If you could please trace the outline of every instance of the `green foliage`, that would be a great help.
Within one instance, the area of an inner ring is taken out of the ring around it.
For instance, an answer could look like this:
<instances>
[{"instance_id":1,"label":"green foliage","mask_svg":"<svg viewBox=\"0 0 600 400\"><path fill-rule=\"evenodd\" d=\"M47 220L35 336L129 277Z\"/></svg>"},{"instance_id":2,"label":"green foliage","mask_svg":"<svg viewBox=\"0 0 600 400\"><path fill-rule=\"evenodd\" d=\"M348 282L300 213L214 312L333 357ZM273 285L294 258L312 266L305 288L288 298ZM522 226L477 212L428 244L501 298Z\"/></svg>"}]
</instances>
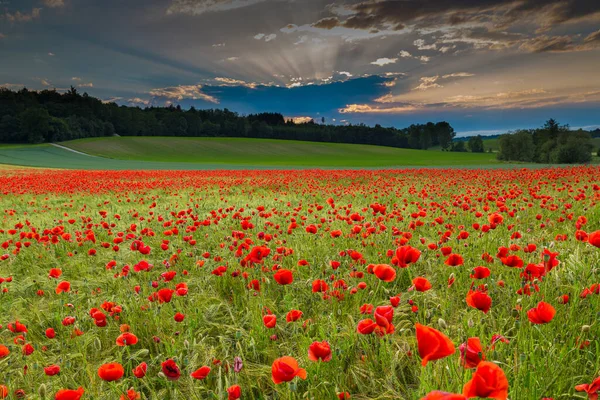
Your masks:
<instances>
[{"instance_id":1,"label":"green foliage","mask_svg":"<svg viewBox=\"0 0 600 400\"><path fill-rule=\"evenodd\" d=\"M564 164L581 163L587 163L591 161L592 143L590 133L581 130L571 131L567 125L561 125L553 119L549 119L542 128L531 130L521 130L511 134L502 135L498 141L499 148L498 159L505 161L516 161L546 163L560 163Z\"/></svg>"},{"instance_id":2,"label":"green foliage","mask_svg":"<svg viewBox=\"0 0 600 400\"><path fill-rule=\"evenodd\" d=\"M238 137L244 137L358 144L369 144L401 148L424 149L439 145L444 150L449 150L455 134L454 130L447 122L443 122L412 125L406 129L386 128L379 125L372 127L364 125L326 125L323 117L320 124L311 121L299 124L287 120L279 113L261 113L242 116L227 109L197 110L193 107L185 111L179 106L141 108L122 106L112 103L106 104L86 94L80 95L76 89L72 88L62 95L54 90L34 91L23 90L16 92L0 88L0 141L7 143L36 143L115 135L127 136Z\"/></svg>"},{"instance_id":3,"label":"green foliage","mask_svg":"<svg viewBox=\"0 0 600 400\"><path fill-rule=\"evenodd\" d=\"M467 150L466 146L464 141L458 141L453 143L451 151L456 152L466 152Z\"/></svg>"},{"instance_id":4,"label":"green foliage","mask_svg":"<svg viewBox=\"0 0 600 400\"><path fill-rule=\"evenodd\" d=\"M484 149L483 140L481 135L476 135L478 136L471 137L469 138L468 143L468 147L471 152L478 153L483 153Z\"/></svg>"}]
</instances>

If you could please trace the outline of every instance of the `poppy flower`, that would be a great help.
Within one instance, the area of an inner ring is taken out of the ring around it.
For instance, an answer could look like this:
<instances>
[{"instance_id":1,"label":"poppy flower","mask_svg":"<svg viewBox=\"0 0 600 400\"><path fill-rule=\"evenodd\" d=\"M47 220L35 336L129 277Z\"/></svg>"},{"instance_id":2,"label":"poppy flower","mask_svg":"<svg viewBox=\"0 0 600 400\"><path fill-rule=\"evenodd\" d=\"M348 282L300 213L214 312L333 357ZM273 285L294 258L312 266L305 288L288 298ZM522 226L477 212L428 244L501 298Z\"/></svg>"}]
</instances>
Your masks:
<instances>
[{"instance_id":1,"label":"poppy flower","mask_svg":"<svg viewBox=\"0 0 600 400\"><path fill-rule=\"evenodd\" d=\"M146 362L142 362L132 370L133 373L135 377L139 379L143 378L146 374L147 368L147 364Z\"/></svg>"},{"instance_id":2,"label":"poppy flower","mask_svg":"<svg viewBox=\"0 0 600 400\"><path fill-rule=\"evenodd\" d=\"M49 376L53 376L59 373L60 371L60 367L57 365L51 365L47 367L44 367L44 371L45 375Z\"/></svg>"},{"instance_id":3,"label":"poppy flower","mask_svg":"<svg viewBox=\"0 0 600 400\"><path fill-rule=\"evenodd\" d=\"M299 310L290 310L286 315L286 320L289 324L289 322L294 322L298 320L303 316L303 312Z\"/></svg>"},{"instance_id":4,"label":"poppy flower","mask_svg":"<svg viewBox=\"0 0 600 400\"><path fill-rule=\"evenodd\" d=\"M51 268L49 272L49 278L51 278L58 279L62 274L62 270L58 268Z\"/></svg>"},{"instance_id":5,"label":"poppy flower","mask_svg":"<svg viewBox=\"0 0 600 400\"><path fill-rule=\"evenodd\" d=\"M588 243L589 243L593 246L600 248L600 230L588 234Z\"/></svg>"},{"instance_id":6,"label":"poppy flower","mask_svg":"<svg viewBox=\"0 0 600 400\"><path fill-rule=\"evenodd\" d=\"M523 260L518 256L514 255L508 255L510 256L500 258L503 265L514 268L521 268L525 265L524 264Z\"/></svg>"},{"instance_id":7,"label":"poppy flower","mask_svg":"<svg viewBox=\"0 0 600 400\"><path fill-rule=\"evenodd\" d=\"M470 381L463 387L463 395L469 398L474 397L488 398L498 400L506 400L508 396L508 381L502 369L497 365L491 362L481 361L478 366Z\"/></svg>"},{"instance_id":8,"label":"poppy flower","mask_svg":"<svg viewBox=\"0 0 600 400\"><path fill-rule=\"evenodd\" d=\"M381 280L387 282L391 282L395 280L396 276L396 270L392 267L390 265L384 264L377 264L373 269L374 274Z\"/></svg>"},{"instance_id":9,"label":"poppy flower","mask_svg":"<svg viewBox=\"0 0 600 400\"><path fill-rule=\"evenodd\" d=\"M293 276L292 271L285 269L280 269L274 274L274 278L277 283L281 285L287 285L292 283L293 281Z\"/></svg>"},{"instance_id":10,"label":"poppy flower","mask_svg":"<svg viewBox=\"0 0 600 400\"><path fill-rule=\"evenodd\" d=\"M80 400L84 393L84 389L80 386L77 390L65 389L61 389L55 393L55 400Z\"/></svg>"},{"instance_id":11,"label":"poppy flower","mask_svg":"<svg viewBox=\"0 0 600 400\"><path fill-rule=\"evenodd\" d=\"M467 400L467 398L461 394L456 394L439 391L433 391L429 393L424 397L420 399L422 400Z\"/></svg>"},{"instance_id":12,"label":"poppy flower","mask_svg":"<svg viewBox=\"0 0 600 400\"><path fill-rule=\"evenodd\" d=\"M137 344L138 340L138 338L133 334L129 332L125 332L118 336L116 340L116 344L119 346L128 346Z\"/></svg>"},{"instance_id":13,"label":"poppy flower","mask_svg":"<svg viewBox=\"0 0 600 400\"><path fill-rule=\"evenodd\" d=\"M121 364L117 363L109 363L100 366L98 370L98 375L102 380L109 381L115 381L121 379L124 374L124 370Z\"/></svg>"},{"instance_id":14,"label":"poppy flower","mask_svg":"<svg viewBox=\"0 0 600 400\"><path fill-rule=\"evenodd\" d=\"M378 306L375 310L374 315L376 324L381 327L387 330L392 323L393 319L394 311L393 307L390 304L385 306Z\"/></svg>"},{"instance_id":15,"label":"poppy flower","mask_svg":"<svg viewBox=\"0 0 600 400\"><path fill-rule=\"evenodd\" d=\"M203 366L198 369L189 375L195 379L202 380L206 378L210 372L211 368L207 366Z\"/></svg>"},{"instance_id":16,"label":"poppy flower","mask_svg":"<svg viewBox=\"0 0 600 400\"><path fill-rule=\"evenodd\" d=\"M332 357L331 349L329 343L326 341L319 342L315 341L309 346L308 355L309 360L313 361L317 361L321 360L325 362L330 361Z\"/></svg>"},{"instance_id":17,"label":"poppy flower","mask_svg":"<svg viewBox=\"0 0 600 400\"><path fill-rule=\"evenodd\" d=\"M454 354L455 350L454 345L450 339L438 330L416 323L416 336L419 354L422 359L422 365L426 366L428 362L440 359Z\"/></svg>"},{"instance_id":18,"label":"poppy flower","mask_svg":"<svg viewBox=\"0 0 600 400\"><path fill-rule=\"evenodd\" d=\"M165 288L158 290L157 295L158 293L158 299L160 303L168 303L170 302L175 291L176 290Z\"/></svg>"},{"instance_id":19,"label":"poppy flower","mask_svg":"<svg viewBox=\"0 0 600 400\"><path fill-rule=\"evenodd\" d=\"M410 246L406 245L398 248L395 253L395 257L392 259L392 263L397 266L401 268L406 268L409 264L417 262L419 260L421 253L419 250Z\"/></svg>"},{"instance_id":20,"label":"poppy flower","mask_svg":"<svg viewBox=\"0 0 600 400\"><path fill-rule=\"evenodd\" d=\"M328 286L326 282L323 280L314 280L312 284L312 292L315 293L321 292L325 292L328 290Z\"/></svg>"},{"instance_id":21,"label":"poppy flower","mask_svg":"<svg viewBox=\"0 0 600 400\"><path fill-rule=\"evenodd\" d=\"M598 395L600 391L600 377L596 378L596 380L595 378L591 384L583 384L575 386L575 390L580 392L582 391L587 393L588 395L588 399L591 400L596 400L598 399Z\"/></svg>"},{"instance_id":22,"label":"poppy flower","mask_svg":"<svg viewBox=\"0 0 600 400\"><path fill-rule=\"evenodd\" d=\"M412 280L412 281L414 289L419 292L424 292L428 290L432 287L431 283L425 278L421 277L417 277Z\"/></svg>"},{"instance_id":23,"label":"poppy flower","mask_svg":"<svg viewBox=\"0 0 600 400\"><path fill-rule=\"evenodd\" d=\"M449 255L447 259L445 260L444 264L448 266L458 266L463 265L464 261L462 256L454 253Z\"/></svg>"},{"instance_id":24,"label":"poppy flower","mask_svg":"<svg viewBox=\"0 0 600 400\"><path fill-rule=\"evenodd\" d=\"M141 394L132 389L129 389L126 393L121 395L119 400L137 400L141 399Z\"/></svg>"},{"instance_id":25,"label":"poppy flower","mask_svg":"<svg viewBox=\"0 0 600 400\"><path fill-rule=\"evenodd\" d=\"M479 337L474 337L472 338L468 338L466 343L462 343L459 347L460 356L461 360L461 364L466 368L475 368L481 361L485 360L485 356L483 353L483 349Z\"/></svg>"},{"instance_id":26,"label":"poppy flower","mask_svg":"<svg viewBox=\"0 0 600 400\"><path fill-rule=\"evenodd\" d=\"M283 382L287 382L293 380L297 376L304 380L307 376L305 369L299 368L297 361L293 357L285 356L274 360L272 367L272 379L275 384L279 384Z\"/></svg>"},{"instance_id":27,"label":"poppy flower","mask_svg":"<svg viewBox=\"0 0 600 400\"><path fill-rule=\"evenodd\" d=\"M266 314L268 315L263 316L263 323L266 328L270 329L275 327L276 326L277 318L276 316L271 314Z\"/></svg>"},{"instance_id":28,"label":"poppy flower","mask_svg":"<svg viewBox=\"0 0 600 400\"><path fill-rule=\"evenodd\" d=\"M181 375L180 370L176 363L171 359L167 359L166 361L162 362L161 367L162 367L162 371L167 378L167 379L171 380L175 380L179 379L180 375Z\"/></svg>"},{"instance_id":29,"label":"poppy flower","mask_svg":"<svg viewBox=\"0 0 600 400\"><path fill-rule=\"evenodd\" d=\"M5 357L9 355L10 353L9 349L5 346L4 345L0 345L0 359Z\"/></svg>"},{"instance_id":30,"label":"poppy flower","mask_svg":"<svg viewBox=\"0 0 600 400\"><path fill-rule=\"evenodd\" d=\"M483 291L477 290L469 290L469 291L466 297L466 302L470 307L475 308L487 314L491 308L492 302L492 298L488 294Z\"/></svg>"},{"instance_id":31,"label":"poppy flower","mask_svg":"<svg viewBox=\"0 0 600 400\"><path fill-rule=\"evenodd\" d=\"M231 385L227 390L228 396L228 400L236 400L240 398L241 396L241 387L238 385Z\"/></svg>"},{"instance_id":32,"label":"poppy flower","mask_svg":"<svg viewBox=\"0 0 600 400\"><path fill-rule=\"evenodd\" d=\"M71 286L70 282L66 281L61 281L57 286L55 290L56 294L60 294L64 292L69 292L71 287Z\"/></svg>"},{"instance_id":33,"label":"poppy flower","mask_svg":"<svg viewBox=\"0 0 600 400\"><path fill-rule=\"evenodd\" d=\"M491 272L489 268L482 266L478 266L473 269L473 270L470 276L473 279L483 279L489 276Z\"/></svg>"},{"instance_id":34,"label":"poppy flower","mask_svg":"<svg viewBox=\"0 0 600 400\"><path fill-rule=\"evenodd\" d=\"M179 323L183 321L185 319L185 315L179 312L175 314L174 319L175 321Z\"/></svg>"},{"instance_id":35,"label":"poppy flower","mask_svg":"<svg viewBox=\"0 0 600 400\"><path fill-rule=\"evenodd\" d=\"M555 317L556 311L553 306L545 302L540 301L535 308L530 309L527 313L528 318L532 323L537 324L543 324L548 323Z\"/></svg>"},{"instance_id":36,"label":"poppy flower","mask_svg":"<svg viewBox=\"0 0 600 400\"><path fill-rule=\"evenodd\" d=\"M52 328L47 328L45 332L46 337L50 339L51 339L55 338L56 334L54 329Z\"/></svg>"}]
</instances>

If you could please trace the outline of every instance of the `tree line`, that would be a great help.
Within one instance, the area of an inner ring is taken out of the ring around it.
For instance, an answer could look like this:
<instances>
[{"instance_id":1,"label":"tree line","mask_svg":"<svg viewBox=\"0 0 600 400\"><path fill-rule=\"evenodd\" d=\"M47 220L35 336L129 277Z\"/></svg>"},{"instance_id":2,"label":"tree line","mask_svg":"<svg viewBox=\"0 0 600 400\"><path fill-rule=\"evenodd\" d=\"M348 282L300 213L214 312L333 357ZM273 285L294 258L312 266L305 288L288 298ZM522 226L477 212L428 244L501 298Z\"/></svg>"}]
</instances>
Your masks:
<instances>
[{"instance_id":1,"label":"tree line","mask_svg":"<svg viewBox=\"0 0 600 400\"><path fill-rule=\"evenodd\" d=\"M541 127L536 129L522 130L500 136L499 143L498 159L506 161L517 161L553 164L558 163L587 163L591 161L593 148L590 133L582 130L572 131L568 125L560 125L555 119L550 119Z\"/></svg>"},{"instance_id":2,"label":"tree line","mask_svg":"<svg viewBox=\"0 0 600 400\"><path fill-rule=\"evenodd\" d=\"M426 149L436 146L448 151L463 151L453 147L454 129L446 122L415 124L403 129L376 125L372 127L363 124L353 125L343 125L325 124L324 118L318 123L312 120L305 123L295 123L279 113L265 113L242 115L227 109L214 109L198 110L193 107L185 111L179 106L139 108L104 102L85 93L80 94L74 87L62 94L54 90L32 91L25 89L16 91L0 88L0 143L33 143L56 142L91 137L111 136L116 134L124 136L166 136L267 138L342 143L367 144L416 149Z\"/></svg>"}]
</instances>

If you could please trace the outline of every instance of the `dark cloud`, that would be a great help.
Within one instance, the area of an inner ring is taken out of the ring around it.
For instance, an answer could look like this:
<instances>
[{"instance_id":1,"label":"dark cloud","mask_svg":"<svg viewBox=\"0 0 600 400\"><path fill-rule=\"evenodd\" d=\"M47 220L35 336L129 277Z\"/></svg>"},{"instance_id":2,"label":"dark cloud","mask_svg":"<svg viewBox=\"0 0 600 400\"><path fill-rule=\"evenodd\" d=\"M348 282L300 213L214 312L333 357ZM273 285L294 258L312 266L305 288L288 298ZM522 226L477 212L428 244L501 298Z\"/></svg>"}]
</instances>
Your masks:
<instances>
[{"instance_id":1,"label":"dark cloud","mask_svg":"<svg viewBox=\"0 0 600 400\"><path fill-rule=\"evenodd\" d=\"M333 17L329 18L325 18L318 21L311 26L322 29L332 29L337 26L338 26L340 21L337 17Z\"/></svg>"},{"instance_id":2,"label":"dark cloud","mask_svg":"<svg viewBox=\"0 0 600 400\"><path fill-rule=\"evenodd\" d=\"M600 40L600 30L597 31L592 33L585 38L584 42L587 43L599 42Z\"/></svg>"},{"instance_id":3,"label":"dark cloud","mask_svg":"<svg viewBox=\"0 0 600 400\"><path fill-rule=\"evenodd\" d=\"M551 37L545 35L524 41L519 48L522 50L535 53L548 52L571 52L592 50L600 47L600 30L591 34L584 39L583 42L576 42L575 40L579 36L555 36Z\"/></svg>"}]
</instances>

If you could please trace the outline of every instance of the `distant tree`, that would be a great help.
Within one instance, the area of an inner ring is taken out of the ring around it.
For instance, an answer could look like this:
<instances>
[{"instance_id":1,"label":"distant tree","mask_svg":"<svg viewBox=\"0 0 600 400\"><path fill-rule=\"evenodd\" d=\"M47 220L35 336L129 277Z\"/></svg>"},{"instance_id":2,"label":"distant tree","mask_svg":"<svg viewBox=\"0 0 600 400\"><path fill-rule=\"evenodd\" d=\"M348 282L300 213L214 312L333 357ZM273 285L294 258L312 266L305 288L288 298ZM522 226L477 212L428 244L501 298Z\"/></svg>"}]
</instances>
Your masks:
<instances>
[{"instance_id":1,"label":"distant tree","mask_svg":"<svg viewBox=\"0 0 600 400\"><path fill-rule=\"evenodd\" d=\"M476 136L472 137L469 138L468 143L468 147L471 152L478 153L483 153L484 151L484 147L483 140L480 134Z\"/></svg>"},{"instance_id":2,"label":"distant tree","mask_svg":"<svg viewBox=\"0 0 600 400\"><path fill-rule=\"evenodd\" d=\"M454 130L450 125L450 124L444 121L445 122L439 122L435 124L435 130L437 134L437 141L440 145L441 149L445 151L450 149L452 145L452 141L456 134Z\"/></svg>"},{"instance_id":3,"label":"distant tree","mask_svg":"<svg viewBox=\"0 0 600 400\"><path fill-rule=\"evenodd\" d=\"M466 152L467 150L466 146L464 141L456 141L458 142L454 142L451 149L452 152Z\"/></svg>"},{"instance_id":4,"label":"distant tree","mask_svg":"<svg viewBox=\"0 0 600 400\"><path fill-rule=\"evenodd\" d=\"M20 114L21 128L22 137L26 137L28 143L41 143L49 139L51 131L50 125L51 117L46 109L35 107L37 108L31 108L24 111Z\"/></svg>"},{"instance_id":5,"label":"distant tree","mask_svg":"<svg viewBox=\"0 0 600 400\"><path fill-rule=\"evenodd\" d=\"M535 147L531 133L525 130L521 130L511 134L502 135L498 140L499 145L498 160L510 161L533 162L535 157Z\"/></svg>"}]
</instances>

